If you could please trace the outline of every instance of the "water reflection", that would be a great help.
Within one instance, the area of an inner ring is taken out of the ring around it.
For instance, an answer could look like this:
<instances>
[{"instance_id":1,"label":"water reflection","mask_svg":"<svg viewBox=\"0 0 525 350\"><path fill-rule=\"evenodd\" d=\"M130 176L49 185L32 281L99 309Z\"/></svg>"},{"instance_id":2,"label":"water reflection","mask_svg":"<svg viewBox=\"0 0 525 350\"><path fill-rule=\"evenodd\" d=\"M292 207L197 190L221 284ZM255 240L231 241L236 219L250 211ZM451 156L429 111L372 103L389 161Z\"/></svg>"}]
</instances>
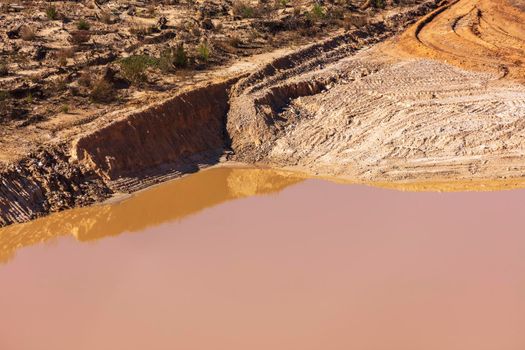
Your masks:
<instances>
[{"instance_id":1,"label":"water reflection","mask_svg":"<svg viewBox=\"0 0 525 350\"><path fill-rule=\"evenodd\" d=\"M81 242L90 241L127 232L134 232L169 221L181 219L209 207L231 200L250 196L274 193L303 180L300 174L268 169L230 168L214 168L140 192L125 200L114 204L106 204L66 211L24 224L11 226L0 230L0 263L7 263L18 249L55 239L61 236L71 235Z\"/></svg>"},{"instance_id":2,"label":"water reflection","mask_svg":"<svg viewBox=\"0 0 525 350\"><path fill-rule=\"evenodd\" d=\"M276 193L291 185L301 182L307 177L303 174L273 169L249 168L213 168L140 192L121 202L76 209L54 214L31 222L0 229L0 263L7 263L18 249L36 244L54 240L59 237L71 235L81 242L91 241L110 236L115 236L125 232L134 232L166 222L180 219L208 208L230 200L257 195ZM372 186L405 191L422 192L492 191L525 188L525 180L512 180L436 182L384 183L371 183ZM336 182L345 183L350 181L331 179Z\"/></svg>"}]
</instances>

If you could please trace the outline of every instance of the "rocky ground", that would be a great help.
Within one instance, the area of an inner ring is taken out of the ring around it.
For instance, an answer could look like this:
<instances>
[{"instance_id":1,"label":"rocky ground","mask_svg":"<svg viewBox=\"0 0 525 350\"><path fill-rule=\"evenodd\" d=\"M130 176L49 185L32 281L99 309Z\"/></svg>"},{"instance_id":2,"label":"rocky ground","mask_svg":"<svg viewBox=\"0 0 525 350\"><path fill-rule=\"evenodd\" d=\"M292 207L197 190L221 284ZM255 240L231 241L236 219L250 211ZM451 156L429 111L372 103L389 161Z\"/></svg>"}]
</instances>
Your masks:
<instances>
[{"instance_id":1,"label":"rocky ground","mask_svg":"<svg viewBox=\"0 0 525 350\"><path fill-rule=\"evenodd\" d=\"M363 0L316 2L309 0L202 0L168 0L120 1L116 0L46 1L1 0L0 5L0 153L0 164L12 161L32 151L37 146L63 136L60 132L71 133L78 126L100 119L109 113L156 100L161 92L174 93L199 81L211 80L210 74L237 65L237 70L243 70L242 61L248 66L261 59L256 57L262 54L318 40L338 30L350 30L378 18L384 13L411 4L393 4L380 0L371 2Z\"/></svg>"},{"instance_id":2,"label":"rocky ground","mask_svg":"<svg viewBox=\"0 0 525 350\"><path fill-rule=\"evenodd\" d=\"M522 84L524 34L522 25L524 7L517 1L460 0L450 1L427 0L402 3L374 2L274 4L270 13L261 14L261 4L256 6L257 14L239 15L236 4L222 3L230 11L210 29L204 28L207 17L199 14L205 3L185 4L156 3L156 9L195 8L201 37L185 42L181 33L186 27L169 15L164 28L153 29L140 39L124 35L129 18L147 18L148 4L120 5L116 2L62 4L90 8L101 17L109 7L124 29L114 43L118 49L113 60L94 65L91 82L109 84L116 100L99 102L93 94L93 84L82 85L81 49L66 61L72 75L65 91L50 89L45 98L36 98L25 90L18 98L14 90L9 90L6 111L21 104L32 104L27 115L20 119L9 117L3 121L0 156L4 169L0 177L0 224L24 221L49 212L100 201L117 192L129 192L220 162L231 161L298 170L305 173L384 185L424 182L428 184L462 182L458 188L469 188L465 181L498 181L508 179L519 182L525 175L525 88ZM242 37L245 43L261 42L257 48L238 45L226 55L218 44L233 36ZM45 87L46 81L64 73L64 67L50 68L45 62L54 62L51 53L36 66L53 73L35 83ZM6 86L24 78L22 73L12 73L21 64L10 59L7 74L0 81ZM143 75L129 75L129 57L146 64ZM169 71L162 70L164 44L172 54ZM185 67L178 66L176 56L182 46L187 54ZM246 29L259 31L262 41L248 40ZM208 60L199 55L203 43L212 50ZM299 27L280 26L292 18L301 19ZM74 32L80 19L60 24ZM44 18L47 1L36 18L46 23L55 22ZM100 24L89 28L91 48L100 45L90 33ZM72 110L64 111L64 101L78 101ZM338 20L328 13L345 8ZM8 11L26 11L18 5ZM165 39L171 29L177 36ZM149 16L151 26L160 21ZM12 42L25 43L24 39L16 38ZM162 36L160 42L147 41Z\"/></svg>"}]
</instances>

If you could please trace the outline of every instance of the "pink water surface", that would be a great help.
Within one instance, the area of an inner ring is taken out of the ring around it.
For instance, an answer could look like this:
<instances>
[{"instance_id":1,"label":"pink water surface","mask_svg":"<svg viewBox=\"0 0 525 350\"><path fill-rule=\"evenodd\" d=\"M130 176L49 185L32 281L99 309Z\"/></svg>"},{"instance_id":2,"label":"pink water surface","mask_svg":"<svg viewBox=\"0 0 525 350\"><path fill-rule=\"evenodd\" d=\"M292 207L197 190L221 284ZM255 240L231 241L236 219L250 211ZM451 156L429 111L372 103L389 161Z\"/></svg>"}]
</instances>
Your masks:
<instances>
[{"instance_id":1,"label":"pink water surface","mask_svg":"<svg viewBox=\"0 0 525 350\"><path fill-rule=\"evenodd\" d=\"M524 190L482 193L408 193L362 186L336 184L319 180L308 180L287 188L277 194L244 198L222 203L174 222L168 222L133 233L82 243L67 235L54 241L21 249L12 260L0 267L0 350L13 350L295 350L525 350L525 238L523 205L525 196Z\"/></svg>"}]
</instances>

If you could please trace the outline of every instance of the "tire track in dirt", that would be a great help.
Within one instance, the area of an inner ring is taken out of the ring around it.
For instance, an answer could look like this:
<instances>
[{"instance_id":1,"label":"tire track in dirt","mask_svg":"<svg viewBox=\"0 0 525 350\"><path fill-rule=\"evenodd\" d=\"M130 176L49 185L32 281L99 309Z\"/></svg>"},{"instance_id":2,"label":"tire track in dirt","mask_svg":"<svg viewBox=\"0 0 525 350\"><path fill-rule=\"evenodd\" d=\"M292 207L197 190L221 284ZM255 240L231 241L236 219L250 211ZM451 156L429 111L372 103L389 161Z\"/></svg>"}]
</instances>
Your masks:
<instances>
[{"instance_id":1,"label":"tire track in dirt","mask_svg":"<svg viewBox=\"0 0 525 350\"><path fill-rule=\"evenodd\" d=\"M448 3L419 21L417 25L402 36L397 46L394 50L395 54L436 59L457 65L463 68L497 72L503 77L507 77L523 81L525 77L525 30L522 25L525 19L525 15L515 2L508 0L495 1L491 0L457 0Z\"/></svg>"},{"instance_id":2,"label":"tire track in dirt","mask_svg":"<svg viewBox=\"0 0 525 350\"><path fill-rule=\"evenodd\" d=\"M312 69L285 70L278 79L266 79L260 73L261 81L243 81L233 97L227 123L236 160L265 163L273 166L298 169L317 174L350 178L356 181L419 181L521 178L525 173L525 86L510 79L519 77L521 66L513 57L521 54L520 30L506 24L507 32L500 29L511 16L500 12L507 7L482 0L458 0L441 7L404 32L399 38ZM294 90L304 85L312 87L299 94ZM326 53L322 52L315 59L320 62ZM278 98L260 98L260 96L275 96L278 91ZM471 69L465 70L447 63ZM307 67L304 62L297 67Z\"/></svg>"}]
</instances>

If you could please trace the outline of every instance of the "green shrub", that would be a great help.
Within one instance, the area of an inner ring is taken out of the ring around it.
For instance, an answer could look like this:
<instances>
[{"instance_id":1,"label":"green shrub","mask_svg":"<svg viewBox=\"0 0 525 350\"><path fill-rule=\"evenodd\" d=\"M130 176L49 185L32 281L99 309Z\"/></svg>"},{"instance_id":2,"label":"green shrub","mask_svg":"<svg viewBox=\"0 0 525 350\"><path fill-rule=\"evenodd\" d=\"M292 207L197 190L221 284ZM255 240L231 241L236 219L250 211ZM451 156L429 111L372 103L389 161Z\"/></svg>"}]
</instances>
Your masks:
<instances>
[{"instance_id":1,"label":"green shrub","mask_svg":"<svg viewBox=\"0 0 525 350\"><path fill-rule=\"evenodd\" d=\"M84 20L84 19L80 19L82 20L78 21L76 25L78 30L90 30L90 23Z\"/></svg>"},{"instance_id":2,"label":"green shrub","mask_svg":"<svg viewBox=\"0 0 525 350\"><path fill-rule=\"evenodd\" d=\"M373 0L372 3L373 7L377 8L381 8L382 9L386 7L386 3L385 0Z\"/></svg>"},{"instance_id":3,"label":"green shrub","mask_svg":"<svg viewBox=\"0 0 525 350\"><path fill-rule=\"evenodd\" d=\"M58 18L58 12L55 6L48 6L46 10L46 15L49 20L57 20Z\"/></svg>"},{"instance_id":4,"label":"green shrub","mask_svg":"<svg viewBox=\"0 0 525 350\"><path fill-rule=\"evenodd\" d=\"M203 62L208 62L210 55L210 50L208 45L206 42L202 42L197 48L199 57Z\"/></svg>"},{"instance_id":5,"label":"green shrub","mask_svg":"<svg viewBox=\"0 0 525 350\"><path fill-rule=\"evenodd\" d=\"M137 55L135 56L131 56L120 60L120 66L122 71L122 75L128 80L134 83L138 83L145 82L147 79L145 72L148 67L159 67L159 60L153 57L145 55Z\"/></svg>"},{"instance_id":6,"label":"green shrub","mask_svg":"<svg viewBox=\"0 0 525 350\"><path fill-rule=\"evenodd\" d=\"M313 19L318 20L325 18L326 14L324 7L318 3L315 3L310 12L311 15Z\"/></svg>"},{"instance_id":7,"label":"green shrub","mask_svg":"<svg viewBox=\"0 0 525 350\"><path fill-rule=\"evenodd\" d=\"M69 105L65 104L61 106L60 111L65 114L68 114L69 112Z\"/></svg>"},{"instance_id":8,"label":"green shrub","mask_svg":"<svg viewBox=\"0 0 525 350\"><path fill-rule=\"evenodd\" d=\"M184 48L184 46L181 42L181 44L177 46L175 53L175 60L174 62L177 67L186 67L188 62L188 60L186 52Z\"/></svg>"},{"instance_id":9,"label":"green shrub","mask_svg":"<svg viewBox=\"0 0 525 350\"><path fill-rule=\"evenodd\" d=\"M279 7L286 8L290 2L290 0L276 0L276 7Z\"/></svg>"}]
</instances>

